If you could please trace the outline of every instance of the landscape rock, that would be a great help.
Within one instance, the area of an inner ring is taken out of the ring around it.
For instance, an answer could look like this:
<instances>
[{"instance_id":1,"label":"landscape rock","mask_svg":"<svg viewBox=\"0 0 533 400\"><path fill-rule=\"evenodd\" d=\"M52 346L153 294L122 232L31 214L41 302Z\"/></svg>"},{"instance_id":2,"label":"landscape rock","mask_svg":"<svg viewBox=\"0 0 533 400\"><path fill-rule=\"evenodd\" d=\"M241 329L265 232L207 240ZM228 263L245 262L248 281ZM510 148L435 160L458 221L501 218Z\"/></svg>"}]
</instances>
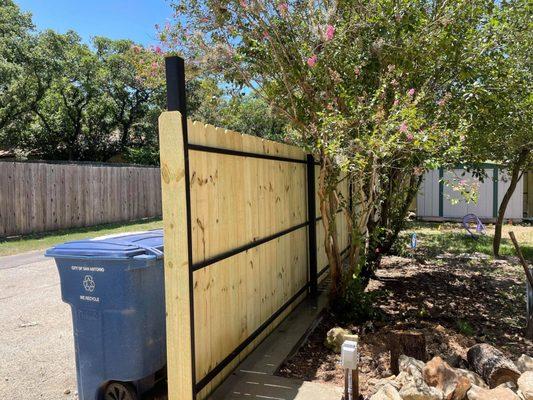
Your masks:
<instances>
[{"instance_id":1,"label":"landscape rock","mask_svg":"<svg viewBox=\"0 0 533 400\"><path fill-rule=\"evenodd\" d=\"M437 388L428 386L423 380L413 380L402 387L399 393L403 400L443 400L444 398L442 391L438 390Z\"/></svg>"},{"instance_id":2,"label":"landscape rock","mask_svg":"<svg viewBox=\"0 0 533 400\"><path fill-rule=\"evenodd\" d=\"M425 365L424 363L410 357L402 356L400 359L400 363L401 372L395 379L401 388L399 392L400 395L403 400L443 400L443 393L439 389L427 385L423 378L422 371Z\"/></svg>"},{"instance_id":3,"label":"landscape rock","mask_svg":"<svg viewBox=\"0 0 533 400\"><path fill-rule=\"evenodd\" d=\"M445 400L463 400L471 386L470 380L466 377L458 373L439 357L435 357L426 364L423 370L423 377L426 383L430 386L439 389L443 394Z\"/></svg>"},{"instance_id":4,"label":"landscape rock","mask_svg":"<svg viewBox=\"0 0 533 400\"><path fill-rule=\"evenodd\" d=\"M326 347L332 350L336 353L341 353L341 348L346 336L352 336L352 334L349 330L339 327L334 327L327 332L327 335L324 343Z\"/></svg>"},{"instance_id":5,"label":"landscape rock","mask_svg":"<svg viewBox=\"0 0 533 400\"><path fill-rule=\"evenodd\" d=\"M368 380L368 385L373 387L375 394L382 387L386 385L391 385L397 389L398 391L401 387L401 385L395 380L396 376L392 375L391 376L384 378L376 379L376 378Z\"/></svg>"},{"instance_id":6,"label":"landscape rock","mask_svg":"<svg viewBox=\"0 0 533 400\"><path fill-rule=\"evenodd\" d=\"M518 387L521 393L525 400L533 400L533 371L527 371L522 374L518 380Z\"/></svg>"},{"instance_id":7,"label":"landscape rock","mask_svg":"<svg viewBox=\"0 0 533 400\"><path fill-rule=\"evenodd\" d=\"M385 383L387 384L382 385L377 392L370 397L370 400L402 400L402 398L399 393L397 389L393 384L389 383Z\"/></svg>"},{"instance_id":8,"label":"landscape rock","mask_svg":"<svg viewBox=\"0 0 533 400\"><path fill-rule=\"evenodd\" d=\"M475 385L484 388L488 388L488 386L485 382L481 376L474 372L466 369L456 368L458 369L455 369L456 373L467 378L468 378L472 385Z\"/></svg>"},{"instance_id":9,"label":"landscape rock","mask_svg":"<svg viewBox=\"0 0 533 400\"><path fill-rule=\"evenodd\" d=\"M533 358L528 356L529 355L522 354L518 359L516 363L515 363L517 367L520 372L533 371Z\"/></svg>"},{"instance_id":10,"label":"landscape rock","mask_svg":"<svg viewBox=\"0 0 533 400\"><path fill-rule=\"evenodd\" d=\"M411 366L415 367L421 374L425 366L424 362L411 357L409 357L405 355L400 355L398 365L399 363L399 370L400 372L409 370Z\"/></svg>"},{"instance_id":11,"label":"landscape rock","mask_svg":"<svg viewBox=\"0 0 533 400\"><path fill-rule=\"evenodd\" d=\"M467 399L470 400L520 400L519 398L511 389L503 387L499 387L492 389L487 389L483 388L473 385L467 393Z\"/></svg>"}]
</instances>

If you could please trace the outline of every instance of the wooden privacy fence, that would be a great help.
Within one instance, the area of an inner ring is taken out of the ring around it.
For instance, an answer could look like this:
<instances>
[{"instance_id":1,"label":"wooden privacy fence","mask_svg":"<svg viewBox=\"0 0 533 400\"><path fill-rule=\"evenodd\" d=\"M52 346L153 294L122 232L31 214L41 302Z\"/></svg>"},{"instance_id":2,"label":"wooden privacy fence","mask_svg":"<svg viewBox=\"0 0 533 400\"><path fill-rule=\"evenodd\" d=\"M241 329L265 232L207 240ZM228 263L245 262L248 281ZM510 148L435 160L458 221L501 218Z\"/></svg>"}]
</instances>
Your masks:
<instances>
[{"instance_id":1,"label":"wooden privacy fence","mask_svg":"<svg viewBox=\"0 0 533 400\"><path fill-rule=\"evenodd\" d=\"M315 292L318 280L327 271L327 260L322 247L324 234L317 204L315 162L299 148L186 120L185 112L183 60L175 57L167 59L167 83L169 110L161 115L159 122L165 244L165 277L167 320L167 359L169 400L187 400L207 397L250 351L310 292ZM345 218L338 218L340 242L347 247L349 240ZM347 196L347 185L344 181L341 190Z\"/></svg>"},{"instance_id":2,"label":"wooden privacy fence","mask_svg":"<svg viewBox=\"0 0 533 400\"><path fill-rule=\"evenodd\" d=\"M113 222L128 221L161 215L160 168L127 165L121 166L106 164L31 162L0 162L0 237L48 231L67 228L88 226Z\"/></svg>"}]
</instances>

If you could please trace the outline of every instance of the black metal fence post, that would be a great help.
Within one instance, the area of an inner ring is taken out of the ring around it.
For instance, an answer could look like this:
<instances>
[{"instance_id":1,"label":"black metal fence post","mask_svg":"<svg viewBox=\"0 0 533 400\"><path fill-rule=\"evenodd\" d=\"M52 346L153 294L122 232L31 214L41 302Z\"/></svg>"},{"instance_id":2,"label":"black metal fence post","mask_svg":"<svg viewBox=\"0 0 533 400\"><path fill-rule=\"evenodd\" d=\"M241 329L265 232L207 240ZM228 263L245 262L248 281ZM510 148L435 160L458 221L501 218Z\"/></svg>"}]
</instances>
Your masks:
<instances>
[{"instance_id":1,"label":"black metal fence post","mask_svg":"<svg viewBox=\"0 0 533 400\"><path fill-rule=\"evenodd\" d=\"M309 283L311 296L318 296L318 282L317 259L317 247L316 224L316 203L315 198L316 194L315 181L315 161L313 155L309 154L307 156L307 191L308 213L308 218L309 224L308 228L309 264Z\"/></svg>"},{"instance_id":2,"label":"black metal fence post","mask_svg":"<svg viewBox=\"0 0 533 400\"><path fill-rule=\"evenodd\" d=\"M187 118L186 93L185 80L185 70L184 61L181 57L175 56L165 58L166 85L167 91L167 105L168 111L179 111L181 114L181 118L183 137L184 159L185 198L186 202L187 226L188 261L189 267L190 328L191 346L191 369L193 385L193 398L196 398L196 391L195 386L196 382L195 341L194 318L193 279L192 229L191 218L190 174L189 173L189 152Z\"/></svg>"}]
</instances>

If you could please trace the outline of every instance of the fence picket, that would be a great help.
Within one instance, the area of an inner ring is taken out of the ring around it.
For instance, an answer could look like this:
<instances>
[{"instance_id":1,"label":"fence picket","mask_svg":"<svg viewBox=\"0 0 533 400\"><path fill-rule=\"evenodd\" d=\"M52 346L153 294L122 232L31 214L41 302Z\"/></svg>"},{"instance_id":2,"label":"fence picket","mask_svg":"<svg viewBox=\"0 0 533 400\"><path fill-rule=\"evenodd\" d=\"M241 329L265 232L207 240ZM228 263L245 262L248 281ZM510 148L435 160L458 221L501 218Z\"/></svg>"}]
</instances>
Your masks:
<instances>
[{"instance_id":1,"label":"fence picket","mask_svg":"<svg viewBox=\"0 0 533 400\"><path fill-rule=\"evenodd\" d=\"M0 169L0 237L20 235L114 222L135 220L148 217L156 217L161 215L161 196L159 168L134 166L111 166L107 164L76 164L41 162L7 162L1 161Z\"/></svg>"}]
</instances>

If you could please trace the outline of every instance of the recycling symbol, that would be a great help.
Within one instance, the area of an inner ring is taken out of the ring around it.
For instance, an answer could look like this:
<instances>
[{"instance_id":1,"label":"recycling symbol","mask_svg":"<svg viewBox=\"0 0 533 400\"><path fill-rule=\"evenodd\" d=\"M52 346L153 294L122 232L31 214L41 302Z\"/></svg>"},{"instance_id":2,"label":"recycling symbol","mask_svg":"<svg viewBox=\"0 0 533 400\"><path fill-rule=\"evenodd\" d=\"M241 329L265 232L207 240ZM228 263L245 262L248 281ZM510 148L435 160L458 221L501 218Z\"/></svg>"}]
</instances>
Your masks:
<instances>
[{"instance_id":1,"label":"recycling symbol","mask_svg":"<svg viewBox=\"0 0 533 400\"><path fill-rule=\"evenodd\" d=\"M93 277L90 275L86 275L83 280L83 285L84 287L87 292L93 292L96 286Z\"/></svg>"}]
</instances>

